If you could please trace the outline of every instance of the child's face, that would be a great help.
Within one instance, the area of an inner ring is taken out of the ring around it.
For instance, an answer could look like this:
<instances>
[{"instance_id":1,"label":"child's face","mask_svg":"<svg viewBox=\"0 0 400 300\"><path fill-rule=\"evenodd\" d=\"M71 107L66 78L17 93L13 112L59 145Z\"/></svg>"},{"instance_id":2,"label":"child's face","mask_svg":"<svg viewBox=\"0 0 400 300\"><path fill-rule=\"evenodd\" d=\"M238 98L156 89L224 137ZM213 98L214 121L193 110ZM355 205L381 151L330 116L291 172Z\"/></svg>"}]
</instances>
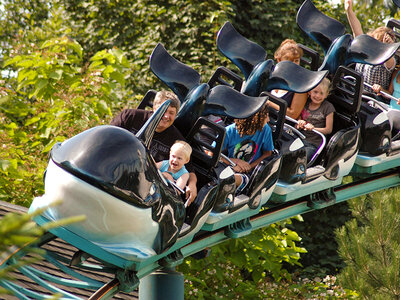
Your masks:
<instances>
[{"instance_id":1,"label":"child's face","mask_svg":"<svg viewBox=\"0 0 400 300\"><path fill-rule=\"evenodd\" d=\"M189 159L188 161L186 154L183 150L178 148L179 149L171 149L169 159L170 168L174 171L177 171L181 169L184 165L184 164L188 163Z\"/></svg>"},{"instance_id":2,"label":"child's face","mask_svg":"<svg viewBox=\"0 0 400 300\"><path fill-rule=\"evenodd\" d=\"M289 53L290 54L283 55L280 61L290 61L298 65L300 65L300 57L298 56L294 56L293 54Z\"/></svg>"},{"instance_id":3,"label":"child's face","mask_svg":"<svg viewBox=\"0 0 400 300\"><path fill-rule=\"evenodd\" d=\"M328 95L328 91L323 87L320 85L319 85L309 92L310 98L313 103L319 105L325 100Z\"/></svg>"}]
</instances>

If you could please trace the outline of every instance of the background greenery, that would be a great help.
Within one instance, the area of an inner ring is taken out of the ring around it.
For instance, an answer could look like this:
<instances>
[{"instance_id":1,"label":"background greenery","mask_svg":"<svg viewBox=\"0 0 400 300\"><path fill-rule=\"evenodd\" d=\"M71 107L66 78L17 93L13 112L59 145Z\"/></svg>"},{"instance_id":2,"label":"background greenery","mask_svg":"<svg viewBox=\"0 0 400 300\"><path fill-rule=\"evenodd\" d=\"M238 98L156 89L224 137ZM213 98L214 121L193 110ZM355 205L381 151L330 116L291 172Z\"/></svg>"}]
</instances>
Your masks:
<instances>
[{"instance_id":1,"label":"background greenery","mask_svg":"<svg viewBox=\"0 0 400 300\"><path fill-rule=\"evenodd\" d=\"M48 153L55 142L64 140L90 127L108 123L114 114L124 107L134 107L148 89L166 88L149 70L148 59L157 43L162 43L173 56L197 70L205 83L217 67L223 65L237 71L218 51L215 44L217 32L226 21L230 21L241 34L263 46L270 57L283 39L292 38L298 42L318 50L317 45L300 31L295 22L296 13L303 0L201 1L173 0L169 1L89 0L3 0L0 12L0 150L0 199L28 207L34 197L44 193L42 177L47 164ZM251 296L268 297L258 289L269 289L265 285L269 280L283 283L301 262L305 268L303 274L322 277L326 274L336 274L344 264L336 253L337 245L333 237L333 230L342 225L349 216L347 204L303 216L306 222L287 221L256 232L244 239L232 241L214 248L209 259L196 261L192 258L180 267L186 272L192 292L197 289L197 297L210 296L214 291L203 284L208 283L222 287L225 280L229 287L221 288L221 293L234 290L232 297ZM382 25L384 19L397 13L392 3L381 1L357 1L356 10L365 30ZM347 24L342 5L334 6L327 1L315 0L314 4L326 14ZM227 268L236 276L230 279L215 275ZM320 283L324 292L333 283L331 279ZM208 268L210 275L197 273ZM302 281L293 290L309 283ZM237 282L238 277L243 278L242 283ZM223 254L225 260L218 259Z\"/></svg>"}]
</instances>

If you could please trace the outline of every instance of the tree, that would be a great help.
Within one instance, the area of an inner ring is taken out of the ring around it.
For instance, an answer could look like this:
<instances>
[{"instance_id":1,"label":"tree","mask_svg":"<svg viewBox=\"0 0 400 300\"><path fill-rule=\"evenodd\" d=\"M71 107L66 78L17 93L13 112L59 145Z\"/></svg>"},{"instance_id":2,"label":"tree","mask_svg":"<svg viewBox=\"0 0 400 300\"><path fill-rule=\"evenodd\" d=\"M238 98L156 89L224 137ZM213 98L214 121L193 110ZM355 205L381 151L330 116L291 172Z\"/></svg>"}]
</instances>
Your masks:
<instances>
[{"instance_id":1,"label":"tree","mask_svg":"<svg viewBox=\"0 0 400 300\"><path fill-rule=\"evenodd\" d=\"M353 1L356 5L355 9L357 13L360 20L363 20L362 24L366 24L366 29L370 30L380 26L384 26L381 21L389 17L394 17L398 16L398 7L394 4L392 0L387 1L383 0L356 0L358 1Z\"/></svg>"},{"instance_id":2,"label":"tree","mask_svg":"<svg viewBox=\"0 0 400 300\"><path fill-rule=\"evenodd\" d=\"M338 253L338 245L334 233L336 229L344 225L346 221L352 220L351 212L349 211L347 202L343 202L326 208L308 213L303 215L304 222L295 220L290 228L297 232L302 238L298 245L307 249L307 253L302 253L299 261L302 267L293 266L297 272L301 272L301 277L313 277L318 276L322 278L328 275L336 275L345 265Z\"/></svg>"},{"instance_id":3,"label":"tree","mask_svg":"<svg viewBox=\"0 0 400 300\"><path fill-rule=\"evenodd\" d=\"M339 253L345 262L346 266L339 275L340 282L346 287L350 288L357 291L361 297L369 299L400 299L400 219L398 218L400 211L400 201L397 195L400 189L396 188L382 192L376 193L350 201L350 207L355 218L345 224L346 225L336 232L337 239L339 246Z\"/></svg>"},{"instance_id":4,"label":"tree","mask_svg":"<svg viewBox=\"0 0 400 300\"><path fill-rule=\"evenodd\" d=\"M0 199L28 206L34 197L43 193L42 177L47 163L48 152L55 143L66 139L88 128L98 125L111 118L114 107L120 108L125 98L123 89L129 64L122 51L116 48L99 51L86 62L81 44L66 36L54 37L47 31L41 35L40 29L36 29L36 34L48 37L44 44L24 43L23 39L14 46L14 50L6 60L3 67L19 71L16 78L8 78L9 85L1 90L3 95L0 99L0 116L2 121L0 125L0 138L3 146L0 156ZM53 18L44 23L44 28L61 26L62 9L52 11Z\"/></svg>"},{"instance_id":5,"label":"tree","mask_svg":"<svg viewBox=\"0 0 400 300\"><path fill-rule=\"evenodd\" d=\"M25 0L17 0L9 1L2 1L2 9L0 9L0 66L3 62L3 57L7 57L12 50L15 43L20 42L23 37L31 38L32 37L31 33L34 31L35 27L41 27L48 17L49 13L49 8L48 1L42 0L27 1Z\"/></svg>"}]
</instances>

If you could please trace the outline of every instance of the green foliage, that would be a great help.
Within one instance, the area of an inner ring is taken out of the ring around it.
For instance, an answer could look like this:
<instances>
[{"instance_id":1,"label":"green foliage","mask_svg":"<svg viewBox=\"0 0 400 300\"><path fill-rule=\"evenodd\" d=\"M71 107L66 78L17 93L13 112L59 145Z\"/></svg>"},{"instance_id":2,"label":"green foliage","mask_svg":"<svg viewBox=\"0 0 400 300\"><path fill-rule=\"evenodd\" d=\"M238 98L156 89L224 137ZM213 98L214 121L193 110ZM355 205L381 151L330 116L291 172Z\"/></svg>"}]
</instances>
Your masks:
<instances>
[{"instance_id":1,"label":"green foliage","mask_svg":"<svg viewBox=\"0 0 400 300\"><path fill-rule=\"evenodd\" d=\"M396 5L392 1L376 0L360 0L356 1L353 1L353 7L362 25L364 32L366 33L369 31L381 26L385 26L388 19L392 17L399 19L398 9Z\"/></svg>"},{"instance_id":2,"label":"green foliage","mask_svg":"<svg viewBox=\"0 0 400 300\"><path fill-rule=\"evenodd\" d=\"M351 215L346 202L309 213L303 215L304 222L294 221L290 228L296 231L302 239L299 245L307 249L307 253L301 254L300 262L304 268L297 270L303 277L316 276L323 277L329 274L332 275L337 274L344 266L343 261L337 252L338 246L335 237L334 231L345 224L345 222L351 219Z\"/></svg>"},{"instance_id":3,"label":"green foliage","mask_svg":"<svg viewBox=\"0 0 400 300\"><path fill-rule=\"evenodd\" d=\"M49 9L48 1L44 0L29 1L23 0L16 0L10 1L6 0L1 2L2 8L0 12L0 66L3 62L3 56L6 57L12 52L14 48L13 46L24 37L32 37L32 34L36 27L41 27L48 17Z\"/></svg>"},{"instance_id":4,"label":"green foliage","mask_svg":"<svg viewBox=\"0 0 400 300\"><path fill-rule=\"evenodd\" d=\"M41 46L33 43L23 46L23 52L18 44L13 54L3 64L4 69L11 68L17 71L17 78L8 79L9 85L1 90L0 107L0 140L3 148L0 155L0 199L28 206L33 196L43 194L42 177L47 161L46 156L54 143L64 140L86 129L102 123L106 120L111 118L114 108L120 109L126 93L123 89L128 72L129 64L122 51L116 48L99 51L87 63L83 59L83 48L74 40L64 36L47 39Z\"/></svg>"},{"instance_id":5,"label":"green foliage","mask_svg":"<svg viewBox=\"0 0 400 300\"><path fill-rule=\"evenodd\" d=\"M258 230L246 237L238 239L229 240L220 245L213 247L210 255L207 259L198 260L191 258L188 259L178 268L184 273L187 280L186 286L189 290L199 292L188 296L195 297L194 299L207 299L216 298L222 296L228 299L241 298L239 299L262 298L265 291L259 289L259 286L272 277L277 281L284 279L290 280L290 276L287 271L283 267L283 261L291 265L298 264L300 253L304 253L306 250L295 245L300 239L297 233L287 228L286 225L291 223L290 219L285 221L271 225L266 228Z\"/></svg>"},{"instance_id":6,"label":"green foliage","mask_svg":"<svg viewBox=\"0 0 400 300\"><path fill-rule=\"evenodd\" d=\"M357 291L361 297L371 299L398 299L400 294L400 220L398 217L400 213L400 201L398 197L399 188L394 189L369 195L350 201L351 210L355 218L345 224L341 229L336 231L339 248L339 253L346 263L346 267L342 271L339 276L340 282L346 287Z\"/></svg>"},{"instance_id":7,"label":"green foliage","mask_svg":"<svg viewBox=\"0 0 400 300\"><path fill-rule=\"evenodd\" d=\"M112 0L93 1L64 0L65 7L71 19L71 23L75 33L74 37L82 44L87 53L115 46L125 51L132 62L132 67L134 71L127 84L136 92L143 93L152 88L160 88L163 84L150 72L148 62L151 52L158 43L162 43L171 54L179 60L191 66L203 76L203 82L208 80L222 57L218 57L215 45L216 34L232 12L230 1L218 1L214 0L200 1L187 1L183 0L163 1L144 0L146 1Z\"/></svg>"}]
</instances>

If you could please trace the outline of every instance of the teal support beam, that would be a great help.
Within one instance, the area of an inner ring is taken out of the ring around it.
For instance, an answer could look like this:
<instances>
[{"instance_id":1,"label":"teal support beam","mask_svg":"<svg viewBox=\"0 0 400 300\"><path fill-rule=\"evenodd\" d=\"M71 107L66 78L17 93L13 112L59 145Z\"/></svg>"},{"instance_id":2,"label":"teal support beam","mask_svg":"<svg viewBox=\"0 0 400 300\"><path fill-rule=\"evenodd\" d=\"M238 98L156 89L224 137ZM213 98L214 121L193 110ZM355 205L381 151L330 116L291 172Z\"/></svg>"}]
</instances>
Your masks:
<instances>
[{"instance_id":1,"label":"teal support beam","mask_svg":"<svg viewBox=\"0 0 400 300\"><path fill-rule=\"evenodd\" d=\"M184 300L184 278L183 274L176 271L172 269L162 269L148 275L140 280L139 289L139 300L162 300L169 299L180 300Z\"/></svg>"}]
</instances>

